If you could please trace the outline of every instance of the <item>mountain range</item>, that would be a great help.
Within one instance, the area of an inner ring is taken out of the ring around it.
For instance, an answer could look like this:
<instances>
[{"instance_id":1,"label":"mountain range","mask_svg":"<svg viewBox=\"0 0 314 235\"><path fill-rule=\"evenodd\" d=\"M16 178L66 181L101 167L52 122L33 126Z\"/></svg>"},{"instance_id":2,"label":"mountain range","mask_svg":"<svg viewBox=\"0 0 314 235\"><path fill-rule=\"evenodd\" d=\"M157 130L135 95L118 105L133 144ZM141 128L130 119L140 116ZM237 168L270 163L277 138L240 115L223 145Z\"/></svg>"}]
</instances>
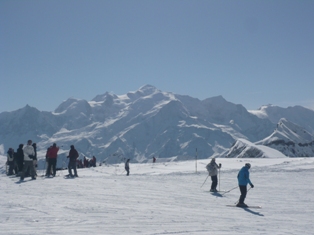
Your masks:
<instances>
[{"instance_id":1,"label":"mountain range","mask_svg":"<svg viewBox=\"0 0 314 235\"><path fill-rule=\"evenodd\" d=\"M236 157L243 156L252 157L263 156L263 154L252 155L239 152L239 143L252 147L261 145L278 150L287 157L314 157L314 111L301 106L283 108L272 105L266 105L257 110L248 110L240 104L234 104L226 100L221 96L212 97L202 100L188 96L175 94L161 91L149 84L141 87L136 91L121 95L117 95L107 92L89 101L71 98L61 103L53 112L41 111L27 105L23 108L10 112L0 112L0 151L5 152L10 146L16 150L19 144L31 139L38 144L38 158L44 158L47 148L55 143L61 147L60 155L66 156L72 143L80 153L80 157L90 157L95 156L99 162L116 163L128 158L135 162L149 162L153 157L180 160L193 159L197 156L202 159L212 157Z\"/></svg>"}]
</instances>

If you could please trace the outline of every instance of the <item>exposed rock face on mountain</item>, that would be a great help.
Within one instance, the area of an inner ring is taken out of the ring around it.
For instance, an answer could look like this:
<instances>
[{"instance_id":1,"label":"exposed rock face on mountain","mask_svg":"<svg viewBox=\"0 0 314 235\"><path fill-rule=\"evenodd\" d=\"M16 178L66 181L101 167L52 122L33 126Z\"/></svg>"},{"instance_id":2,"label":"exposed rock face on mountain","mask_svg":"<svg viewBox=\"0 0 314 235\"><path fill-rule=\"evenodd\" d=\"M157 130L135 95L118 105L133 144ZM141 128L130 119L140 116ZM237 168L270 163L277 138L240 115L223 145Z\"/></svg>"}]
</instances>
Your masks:
<instances>
[{"instance_id":1,"label":"exposed rock face on mountain","mask_svg":"<svg viewBox=\"0 0 314 235\"><path fill-rule=\"evenodd\" d=\"M314 111L303 108L297 107L298 114L293 115L292 108L286 116L286 109L276 108L278 114L269 114L268 107L258 111L248 111L241 105L230 103L220 96L209 98L202 101L188 96L179 95L168 92L163 92L150 85L145 85L137 91L118 96L107 92L101 95L97 95L93 100L89 101L71 98L61 103L54 112L42 112L34 108L27 106L16 111L0 113L0 143L2 149L17 148L20 143L25 143L29 138L37 143L39 158L43 158L47 148L54 142L61 146L60 154L66 156L73 143L80 153L80 157L87 156L87 157L96 156L98 160L113 163L118 162L122 159L129 158L133 161L144 162L155 156L161 158L193 159L197 153L198 158L207 158L211 156L218 156L227 151L239 138L252 142L263 140L259 145L268 145L267 139L276 129L275 117L295 117L298 121L307 120L305 130L314 130L314 124L307 118L313 116ZM298 137L295 138L292 142L299 143ZM302 138L309 138L304 135L298 135ZM272 140L277 135L272 135ZM278 141L282 138L278 136Z\"/></svg>"},{"instance_id":2,"label":"exposed rock face on mountain","mask_svg":"<svg viewBox=\"0 0 314 235\"><path fill-rule=\"evenodd\" d=\"M259 145L264 145L278 150L287 156L292 157L309 157L314 156L314 137L303 128L291 122L284 118L282 118L277 125L277 127L273 133L268 137L255 143Z\"/></svg>"}]
</instances>

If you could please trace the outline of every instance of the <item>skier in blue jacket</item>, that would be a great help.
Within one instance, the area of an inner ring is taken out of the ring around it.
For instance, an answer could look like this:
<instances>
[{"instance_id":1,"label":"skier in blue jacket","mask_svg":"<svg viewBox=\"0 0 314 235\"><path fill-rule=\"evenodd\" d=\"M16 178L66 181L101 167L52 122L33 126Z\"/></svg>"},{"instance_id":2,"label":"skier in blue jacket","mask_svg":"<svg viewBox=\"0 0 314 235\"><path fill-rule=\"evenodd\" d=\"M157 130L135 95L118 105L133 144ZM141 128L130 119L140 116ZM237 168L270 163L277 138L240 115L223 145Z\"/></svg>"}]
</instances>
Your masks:
<instances>
[{"instance_id":1,"label":"skier in blue jacket","mask_svg":"<svg viewBox=\"0 0 314 235\"><path fill-rule=\"evenodd\" d=\"M246 207L248 206L244 203L245 197L246 199L247 189L247 184L250 184L251 187L254 188L254 186L250 180L249 175L249 170L251 167L250 163L246 163L244 167L242 167L237 176L238 180L239 188L241 193L239 201L237 205L237 206L242 207Z\"/></svg>"}]
</instances>

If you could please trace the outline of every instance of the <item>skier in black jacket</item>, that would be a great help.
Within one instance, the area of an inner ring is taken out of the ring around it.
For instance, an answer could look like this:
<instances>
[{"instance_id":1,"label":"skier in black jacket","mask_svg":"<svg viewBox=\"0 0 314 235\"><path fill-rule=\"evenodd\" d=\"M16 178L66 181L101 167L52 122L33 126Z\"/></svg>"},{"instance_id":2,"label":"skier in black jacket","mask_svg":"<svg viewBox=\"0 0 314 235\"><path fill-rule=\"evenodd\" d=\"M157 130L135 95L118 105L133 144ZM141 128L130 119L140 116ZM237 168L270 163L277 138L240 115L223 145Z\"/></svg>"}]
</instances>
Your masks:
<instances>
[{"instance_id":1,"label":"skier in black jacket","mask_svg":"<svg viewBox=\"0 0 314 235\"><path fill-rule=\"evenodd\" d=\"M130 170L129 163L130 159L127 159L126 163L125 161L125 169L127 173L127 176L129 176L129 168Z\"/></svg>"},{"instance_id":2,"label":"skier in black jacket","mask_svg":"<svg viewBox=\"0 0 314 235\"><path fill-rule=\"evenodd\" d=\"M17 176L21 175L21 174L23 170L24 154L23 149L24 145L22 144L20 144L17 150L17 154L16 155L17 159L16 160L18 168L18 171Z\"/></svg>"},{"instance_id":3,"label":"skier in black jacket","mask_svg":"<svg viewBox=\"0 0 314 235\"><path fill-rule=\"evenodd\" d=\"M9 167L8 173L9 177L11 175L13 175L14 165L14 150L12 148L8 148L10 149L7 152L7 163Z\"/></svg>"},{"instance_id":4,"label":"skier in black jacket","mask_svg":"<svg viewBox=\"0 0 314 235\"><path fill-rule=\"evenodd\" d=\"M73 178L74 177L78 177L77 171L77 167L76 163L77 159L79 156L78 152L77 151L74 147L74 145L71 145L70 148L71 148L69 152L69 155L66 157L69 158L69 162L68 167L69 176ZM72 168L74 171L74 176L72 173Z\"/></svg>"}]
</instances>

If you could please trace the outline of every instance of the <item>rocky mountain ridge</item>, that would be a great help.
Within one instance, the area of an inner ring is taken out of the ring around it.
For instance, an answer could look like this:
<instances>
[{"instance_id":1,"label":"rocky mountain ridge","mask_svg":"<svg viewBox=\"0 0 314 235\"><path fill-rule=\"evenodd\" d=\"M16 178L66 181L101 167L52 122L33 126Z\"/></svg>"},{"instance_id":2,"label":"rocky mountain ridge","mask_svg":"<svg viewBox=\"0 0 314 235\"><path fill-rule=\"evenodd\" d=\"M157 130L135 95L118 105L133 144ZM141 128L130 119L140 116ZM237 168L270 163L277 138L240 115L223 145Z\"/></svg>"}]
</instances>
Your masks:
<instances>
[{"instance_id":1,"label":"rocky mountain ridge","mask_svg":"<svg viewBox=\"0 0 314 235\"><path fill-rule=\"evenodd\" d=\"M314 111L300 106L290 107L286 109L274 106L263 106L260 110L248 111L241 105L228 102L221 96L201 100L191 97L161 91L150 85L145 85L137 90L120 96L107 92L89 101L71 98L63 102L52 112L43 112L27 105L23 108L12 112L6 112L0 113L0 144L5 149L11 147L16 149L19 143L25 143L27 139L31 139L38 144L39 157L44 157L46 148L55 142L63 147L61 153L66 155L70 145L74 144L79 151L81 157L85 156L90 157L94 155L101 161L112 163L120 162L122 158L129 158L136 162L144 162L149 160L154 156L159 158L184 159L193 159L197 153L198 158L207 158L213 156L220 156L232 147L239 138L261 145L266 145L270 142L258 142L280 136L273 133L282 117L289 122L291 118L295 124L301 127L308 133L307 140L312 137L314 130ZM304 143L304 135L300 140L296 137L293 141L297 144ZM275 144L269 147L276 148ZM291 128L290 124L287 128Z\"/></svg>"}]
</instances>

